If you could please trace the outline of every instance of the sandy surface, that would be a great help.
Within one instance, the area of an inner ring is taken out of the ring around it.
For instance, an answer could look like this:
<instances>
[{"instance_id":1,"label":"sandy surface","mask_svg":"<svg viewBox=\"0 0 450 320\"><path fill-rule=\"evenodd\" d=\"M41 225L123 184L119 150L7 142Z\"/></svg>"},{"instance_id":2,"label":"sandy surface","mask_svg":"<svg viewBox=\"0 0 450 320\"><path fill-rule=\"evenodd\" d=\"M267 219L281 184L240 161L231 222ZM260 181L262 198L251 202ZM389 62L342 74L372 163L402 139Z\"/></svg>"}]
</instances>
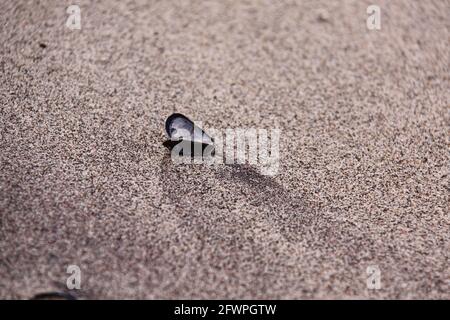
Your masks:
<instances>
[{"instance_id":1,"label":"sandy surface","mask_svg":"<svg viewBox=\"0 0 450 320\"><path fill-rule=\"evenodd\" d=\"M67 265L77 264L82 270L81 290L76 295L91 298L450 298L449 139L449 1L209 1L119 1L0 1L0 298L29 298L38 293L65 289ZM164 119L173 112L181 112L214 128L278 128L282 130L280 171L275 177L262 176L253 166L173 165L164 146ZM381 6L381 31L366 29L366 7L374 2ZM65 28L67 5L80 4L82 30ZM368 290L366 268L376 264L381 270L381 290Z\"/></svg>"}]
</instances>

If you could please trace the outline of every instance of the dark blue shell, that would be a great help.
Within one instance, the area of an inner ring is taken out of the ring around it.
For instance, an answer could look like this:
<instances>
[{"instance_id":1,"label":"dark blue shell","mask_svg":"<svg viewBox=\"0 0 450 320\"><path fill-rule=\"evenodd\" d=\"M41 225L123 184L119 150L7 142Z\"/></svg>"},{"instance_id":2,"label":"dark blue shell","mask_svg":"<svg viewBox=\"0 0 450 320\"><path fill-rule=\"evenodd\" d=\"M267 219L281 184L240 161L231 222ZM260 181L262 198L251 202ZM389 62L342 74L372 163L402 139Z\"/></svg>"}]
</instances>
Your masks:
<instances>
[{"instance_id":1,"label":"dark blue shell","mask_svg":"<svg viewBox=\"0 0 450 320\"><path fill-rule=\"evenodd\" d=\"M195 123L185 116L179 113L174 113L167 118L165 125L166 132L170 140L175 141L183 140L192 142L212 145L214 140L200 128L194 124Z\"/></svg>"}]
</instances>

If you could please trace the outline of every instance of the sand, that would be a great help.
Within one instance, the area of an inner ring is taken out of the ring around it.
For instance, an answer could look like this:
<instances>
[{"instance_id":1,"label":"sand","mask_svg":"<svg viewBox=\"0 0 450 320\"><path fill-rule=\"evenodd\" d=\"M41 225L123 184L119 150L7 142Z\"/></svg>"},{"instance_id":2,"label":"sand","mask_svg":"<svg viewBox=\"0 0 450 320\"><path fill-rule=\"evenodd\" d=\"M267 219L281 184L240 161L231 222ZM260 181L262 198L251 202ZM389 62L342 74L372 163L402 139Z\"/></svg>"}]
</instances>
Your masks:
<instances>
[{"instance_id":1,"label":"sand","mask_svg":"<svg viewBox=\"0 0 450 320\"><path fill-rule=\"evenodd\" d=\"M225 298L234 299L353 299L357 298L450 299L449 136L449 1L375 1L381 6L381 30L368 30L366 24L368 1L86 1L75 1L81 7L81 31L66 28L68 1L1 1L0 14L0 298L28 299L39 293L66 290L67 266L78 265L81 271L81 290L72 291L78 298L97 299ZM264 176L252 165L174 165L161 143L165 142L164 119L173 112L180 112L213 128L280 128L280 168L276 176ZM367 287L367 267L378 266L382 287L376 291Z\"/></svg>"}]
</instances>

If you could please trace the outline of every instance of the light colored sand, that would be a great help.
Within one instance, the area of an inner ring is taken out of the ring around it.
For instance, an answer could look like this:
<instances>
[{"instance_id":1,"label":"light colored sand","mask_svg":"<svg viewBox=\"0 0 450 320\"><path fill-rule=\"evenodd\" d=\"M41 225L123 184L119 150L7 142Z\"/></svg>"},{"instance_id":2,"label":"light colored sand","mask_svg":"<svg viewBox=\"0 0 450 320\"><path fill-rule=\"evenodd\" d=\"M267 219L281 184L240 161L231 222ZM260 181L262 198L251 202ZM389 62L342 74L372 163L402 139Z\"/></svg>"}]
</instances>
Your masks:
<instances>
[{"instance_id":1,"label":"light colored sand","mask_svg":"<svg viewBox=\"0 0 450 320\"><path fill-rule=\"evenodd\" d=\"M81 1L82 31L72 31L64 27L68 1L2 1L0 5L0 280L0 298L28 298L39 292L58 290L65 285L67 264L78 264L82 271L82 296L95 298L450 298L448 178L449 52L449 1L381 1L382 31L366 30L366 7L374 1L216 1L212 2L124 1ZM216 128L237 127L282 128L280 174L270 179L249 168L234 166L172 166L163 147L165 117L176 110ZM382 277L382 290L371 291L366 288L366 267L378 264Z\"/></svg>"}]
</instances>

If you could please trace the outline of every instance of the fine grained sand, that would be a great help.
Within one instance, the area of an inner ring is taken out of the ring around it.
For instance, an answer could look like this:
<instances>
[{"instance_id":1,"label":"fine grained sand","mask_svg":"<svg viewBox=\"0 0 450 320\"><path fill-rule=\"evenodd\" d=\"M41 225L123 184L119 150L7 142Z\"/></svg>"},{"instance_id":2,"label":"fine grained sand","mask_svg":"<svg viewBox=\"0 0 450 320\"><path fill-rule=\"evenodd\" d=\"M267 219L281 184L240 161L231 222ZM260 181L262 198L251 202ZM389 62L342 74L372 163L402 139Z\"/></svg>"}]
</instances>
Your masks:
<instances>
[{"instance_id":1,"label":"fine grained sand","mask_svg":"<svg viewBox=\"0 0 450 320\"><path fill-rule=\"evenodd\" d=\"M82 30L66 29L68 1L0 1L0 166L0 298L29 298L38 293L65 290L67 265L77 264L82 270L81 289L75 295L89 298L450 298L449 254L450 250L449 191L449 1L375 1L381 6L381 31L368 31L366 7L374 1L176 1L75 1L81 8ZM227 166L173 165L164 146L164 119L173 112L180 112L213 128L281 128L281 168L275 177L262 176L255 167L232 165ZM381 272L381 290L367 290L366 268L376 264Z\"/></svg>"}]
</instances>

